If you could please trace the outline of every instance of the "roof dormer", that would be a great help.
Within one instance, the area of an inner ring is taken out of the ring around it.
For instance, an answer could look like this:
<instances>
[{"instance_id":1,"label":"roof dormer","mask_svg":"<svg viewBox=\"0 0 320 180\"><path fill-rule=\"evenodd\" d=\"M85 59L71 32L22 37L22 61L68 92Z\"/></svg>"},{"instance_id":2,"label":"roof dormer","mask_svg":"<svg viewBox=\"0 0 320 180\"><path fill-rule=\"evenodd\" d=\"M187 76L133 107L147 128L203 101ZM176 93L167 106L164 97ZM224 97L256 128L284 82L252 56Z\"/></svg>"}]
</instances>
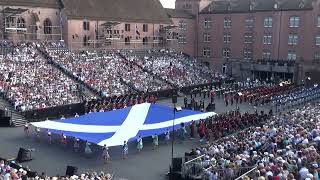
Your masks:
<instances>
[{"instance_id":1,"label":"roof dormer","mask_svg":"<svg viewBox=\"0 0 320 180\"><path fill-rule=\"evenodd\" d=\"M252 11L255 9L256 4L255 0L251 0L249 7L249 10Z\"/></svg>"},{"instance_id":2,"label":"roof dormer","mask_svg":"<svg viewBox=\"0 0 320 180\"><path fill-rule=\"evenodd\" d=\"M305 4L304 1L302 1L299 3L299 7L300 9L304 8Z\"/></svg>"},{"instance_id":3,"label":"roof dormer","mask_svg":"<svg viewBox=\"0 0 320 180\"><path fill-rule=\"evenodd\" d=\"M227 11L231 11L232 10L230 1L227 6Z\"/></svg>"},{"instance_id":4,"label":"roof dormer","mask_svg":"<svg viewBox=\"0 0 320 180\"><path fill-rule=\"evenodd\" d=\"M208 5L208 12L212 12L214 10L213 5L212 3Z\"/></svg>"}]
</instances>

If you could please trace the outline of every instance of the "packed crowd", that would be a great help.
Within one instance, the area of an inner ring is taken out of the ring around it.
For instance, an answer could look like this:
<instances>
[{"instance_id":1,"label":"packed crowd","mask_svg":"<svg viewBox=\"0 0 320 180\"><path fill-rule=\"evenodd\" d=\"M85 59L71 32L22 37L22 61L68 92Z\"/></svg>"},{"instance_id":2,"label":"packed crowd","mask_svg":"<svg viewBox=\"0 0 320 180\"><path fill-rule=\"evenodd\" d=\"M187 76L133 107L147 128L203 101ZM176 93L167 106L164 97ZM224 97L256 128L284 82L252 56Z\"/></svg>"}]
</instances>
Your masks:
<instances>
[{"instance_id":1,"label":"packed crowd","mask_svg":"<svg viewBox=\"0 0 320 180\"><path fill-rule=\"evenodd\" d=\"M31 172L28 168L18 167L20 168L13 168L19 166L10 162L6 162L2 159L0 162L0 180L84 180L93 179L106 180L110 180L114 177L111 174L102 172L102 170L100 173L94 172L87 172L79 175L65 176L60 176L60 175L49 177L51 176L48 176L44 173L39 174ZM10 167L13 166L15 167Z\"/></svg>"},{"instance_id":2,"label":"packed crowd","mask_svg":"<svg viewBox=\"0 0 320 180\"><path fill-rule=\"evenodd\" d=\"M133 90L124 83L124 79L122 75L130 71L130 67L128 67L125 61L117 56L115 53L109 52L86 51L76 52L64 51L56 50L52 50L48 52L52 58L54 62L61 66L65 70L70 72L76 77L89 86L92 87L106 96L120 95L129 93Z\"/></svg>"},{"instance_id":3,"label":"packed crowd","mask_svg":"<svg viewBox=\"0 0 320 180\"><path fill-rule=\"evenodd\" d=\"M85 103L86 111L87 113L94 112L104 112L111 111L116 109L120 109L132 106L136 104L146 103L146 102L150 103L154 103L157 101L157 97L153 94L149 95L143 94L139 94L141 95L125 95L117 97L111 98L113 97L107 97L100 99L95 99Z\"/></svg>"},{"instance_id":4,"label":"packed crowd","mask_svg":"<svg viewBox=\"0 0 320 180\"><path fill-rule=\"evenodd\" d=\"M242 179L257 179L261 180L270 179L301 179L306 180L319 179L318 168L320 161L320 157L318 153L320 142L320 104L316 103L306 105L302 108L287 112L278 117L273 116L271 119L264 122L259 117L258 119L262 124L253 126L239 132L222 138L217 141L208 144L193 151L194 155L204 155L199 167L206 169L205 177L210 180L217 179L232 179L236 178L237 171L242 168L255 168L254 173L248 177Z\"/></svg>"},{"instance_id":5,"label":"packed crowd","mask_svg":"<svg viewBox=\"0 0 320 180\"><path fill-rule=\"evenodd\" d=\"M147 71L149 71L157 75L163 79L179 87L185 87L194 85L210 83L213 80L222 78L222 76L213 73L208 67L203 65L199 63L194 59L190 58L185 55L181 53L176 52L173 50L149 50L147 51L122 51L121 54L126 57L129 61L141 67Z\"/></svg>"},{"instance_id":6,"label":"packed crowd","mask_svg":"<svg viewBox=\"0 0 320 180\"><path fill-rule=\"evenodd\" d=\"M0 88L2 93L14 106L18 110L23 111L46 108L61 105L77 103L81 101L78 95L73 91L76 87L76 83L58 70L46 62L44 58L37 53L36 46L35 44L26 44L22 43L13 47L13 51L5 55L0 62Z\"/></svg>"}]
</instances>

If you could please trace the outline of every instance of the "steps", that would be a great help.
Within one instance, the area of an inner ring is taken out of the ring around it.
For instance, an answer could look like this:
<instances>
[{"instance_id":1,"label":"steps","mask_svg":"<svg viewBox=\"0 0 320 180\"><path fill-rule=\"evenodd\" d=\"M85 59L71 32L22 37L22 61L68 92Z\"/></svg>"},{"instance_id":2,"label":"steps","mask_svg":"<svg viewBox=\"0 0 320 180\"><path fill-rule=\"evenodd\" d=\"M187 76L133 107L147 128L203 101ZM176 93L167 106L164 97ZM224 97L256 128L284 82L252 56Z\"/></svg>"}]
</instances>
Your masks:
<instances>
[{"instance_id":1,"label":"steps","mask_svg":"<svg viewBox=\"0 0 320 180\"><path fill-rule=\"evenodd\" d=\"M14 110L13 106L6 101L6 100L1 97L0 100L0 109L6 110L5 111L5 115L12 118L11 119L13 126L18 127L24 126L28 121L21 113L15 110Z\"/></svg>"}]
</instances>

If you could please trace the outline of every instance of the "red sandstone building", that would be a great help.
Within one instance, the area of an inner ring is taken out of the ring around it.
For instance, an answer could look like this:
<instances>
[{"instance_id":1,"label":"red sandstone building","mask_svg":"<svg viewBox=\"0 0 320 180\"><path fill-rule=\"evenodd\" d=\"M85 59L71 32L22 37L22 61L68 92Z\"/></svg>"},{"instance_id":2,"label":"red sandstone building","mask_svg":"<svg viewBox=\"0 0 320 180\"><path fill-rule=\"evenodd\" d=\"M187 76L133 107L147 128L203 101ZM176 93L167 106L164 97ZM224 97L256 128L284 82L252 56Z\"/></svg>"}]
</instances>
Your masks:
<instances>
[{"instance_id":1,"label":"red sandstone building","mask_svg":"<svg viewBox=\"0 0 320 180\"><path fill-rule=\"evenodd\" d=\"M309 76L315 82L320 82L320 21L319 0L176 0L176 9L165 9L158 0L10 0L0 0L0 19L1 27L0 38L15 41L37 41L64 40L70 49L85 49L92 48L125 49L170 48L177 49L206 63L215 70L226 73L231 74L238 79L256 78L284 80L291 79L297 83L304 83Z\"/></svg>"}]
</instances>

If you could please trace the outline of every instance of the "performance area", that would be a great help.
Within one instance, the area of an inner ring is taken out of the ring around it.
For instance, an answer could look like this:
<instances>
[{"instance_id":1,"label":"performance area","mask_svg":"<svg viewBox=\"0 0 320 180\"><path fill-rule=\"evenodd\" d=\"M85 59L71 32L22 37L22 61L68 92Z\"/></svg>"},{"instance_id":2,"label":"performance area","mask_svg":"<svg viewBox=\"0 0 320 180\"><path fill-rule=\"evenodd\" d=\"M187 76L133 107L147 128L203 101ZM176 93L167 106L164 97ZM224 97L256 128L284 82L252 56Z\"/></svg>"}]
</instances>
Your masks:
<instances>
[{"instance_id":1,"label":"performance area","mask_svg":"<svg viewBox=\"0 0 320 180\"><path fill-rule=\"evenodd\" d=\"M320 11L320 0L0 0L0 180L320 180ZM175 7L170 8L162 6L170 1Z\"/></svg>"}]
</instances>

